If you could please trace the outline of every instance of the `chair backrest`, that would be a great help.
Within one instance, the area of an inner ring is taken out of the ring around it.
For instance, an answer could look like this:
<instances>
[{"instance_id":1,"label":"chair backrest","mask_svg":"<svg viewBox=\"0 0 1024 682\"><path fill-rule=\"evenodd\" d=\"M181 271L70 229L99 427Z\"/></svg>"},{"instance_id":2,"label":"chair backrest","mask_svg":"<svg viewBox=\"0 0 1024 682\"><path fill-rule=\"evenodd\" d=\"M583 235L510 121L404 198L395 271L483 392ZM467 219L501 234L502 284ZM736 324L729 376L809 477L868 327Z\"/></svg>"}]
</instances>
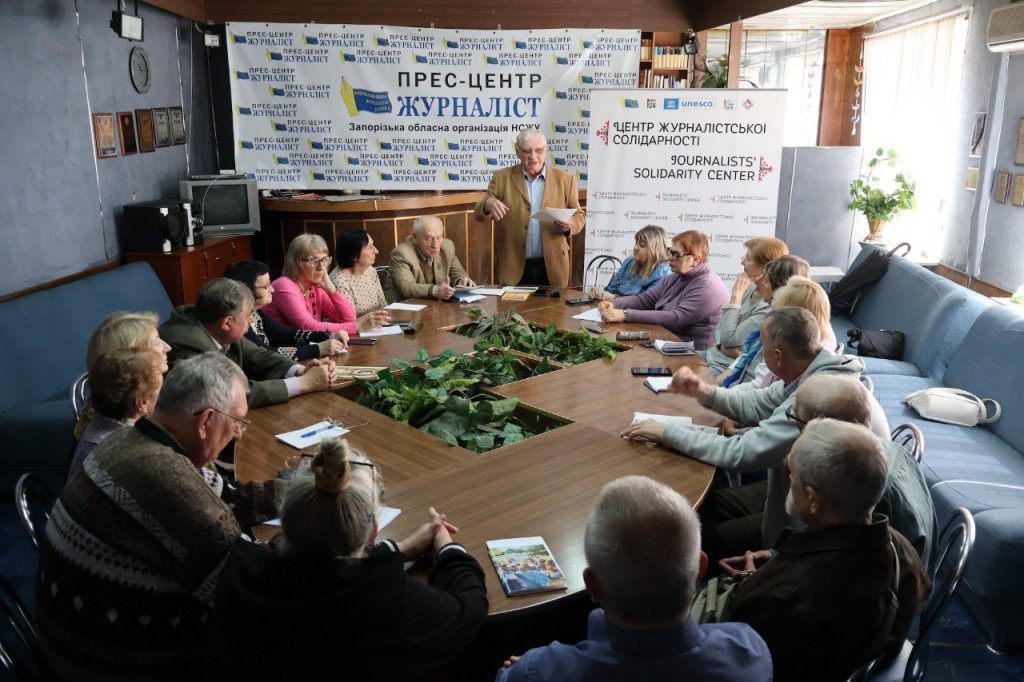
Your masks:
<instances>
[{"instance_id":1,"label":"chair backrest","mask_svg":"<svg viewBox=\"0 0 1024 682\"><path fill-rule=\"evenodd\" d=\"M904 682L921 680L925 674L931 630L935 623L940 619L952 598L965 573L968 560L974 544L976 533L975 523L971 512L962 507L955 510L938 537L940 552L936 565L931 594L921 610L918 637L911 651L904 676Z\"/></svg>"},{"instance_id":2,"label":"chair backrest","mask_svg":"<svg viewBox=\"0 0 1024 682\"><path fill-rule=\"evenodd\" d=\"M81 417L82 410L84 409L89 393L88 382L89 382L88 371L78 376L72 384L70 390L70 401L74 417L76 421Z\"/></svg>"},{"instance_id":3,"label":"chair backrest","mask_svg":"<svg viewBox=\"0 0 1024 682\"><path fill-rule=\"evenodd\" d=\"M7 636L6 632L0 634L0 664L17 680L35 680L45 677L41 668L43 660L38 645L38 633L34 622L28 610L15 591L5 579L0 578L0 618L14 637Z\"/></svg>"},{"instance_id":4,"label":"chair backrest","mask_svg":"<svg viewBox=\"0 0 1024 682\"><path fill-rule=\"evenodd\" d=\"M389 266L385 265L379 265L374 268L376 272L382 289L386 295L388 294L391 280L391 275Z\"/></svg>"},{"instance_id":5,"label":"chair backrest","mask_svg":"<svg viewBox=\"0 0 1024 682\"><path fill-rule=\"evenodd\" d=\"M874 395L874 384L872 379L869 375L861 374L859 378L860 381L871 394Z\"/></svg>"},{"instance_id":6,"label":"chair backrest","mask_svg":"<svg viewBox=\"0 0 1024 682\"><path fill-rule=\"evenodd\" d=\"M924 450L924 437L922 431L915 425L911 423L903 423L891 431L891 440L896 443L904 447L911 452L915 460L919 463L922 461Z\"/></svg>"},{"instance_id":7,"label":"chair backrest","mask_svg":"<svg viewBox=\"0 0 1024 682\"><path fill-rule=\"evenodd\" d=\"M15 504L22 524L36 548L39 547L38 535L43 531L49 519L49 515L56 498L42 479L32 473L25 473L18 479L15 489Z\"/></svg>"},{"instance_id":8,"label":"chair backrest","mask_svg":"<svg viewBox=\"0 0 1024 682\"><path fill-rule=\"evenodd\" d=\"M601 277L601 273L602 267L615 266L609 270L608 281L621 266L622 262L619 258L609 254L600 254L591 259L584 272L582 286L585 291L588 286L588 277L591 269L595 269L594 282L591 286L597 285Z\"/></svg>"}]
</instances>

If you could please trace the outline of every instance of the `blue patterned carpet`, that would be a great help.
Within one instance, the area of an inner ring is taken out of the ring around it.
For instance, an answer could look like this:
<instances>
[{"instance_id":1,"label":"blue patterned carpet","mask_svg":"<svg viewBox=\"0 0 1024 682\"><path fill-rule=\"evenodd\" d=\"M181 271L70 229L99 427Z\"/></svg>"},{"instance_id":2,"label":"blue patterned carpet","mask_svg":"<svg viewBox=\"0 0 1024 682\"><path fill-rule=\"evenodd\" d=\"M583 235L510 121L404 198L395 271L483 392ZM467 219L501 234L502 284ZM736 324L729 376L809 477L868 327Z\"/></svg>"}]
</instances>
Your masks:
<instances>
[{"instance_id":1,"label":"blue patterned carpet","mask_svg":"<svg viewBox=\"0 0 1024 682\"><path fill-rule=\"evenodd\" d=\"M929 682L1024 682L1024 655L998 655L988 649L972 616L959 599L954 599L937 628L929 654L929 663L926 678ZM0 573L10 582L30 608L34 604L36 553L20 523L10 498L0 500ZM0 668L0 682L11 678Z\"/></svg>"}]
</instances>

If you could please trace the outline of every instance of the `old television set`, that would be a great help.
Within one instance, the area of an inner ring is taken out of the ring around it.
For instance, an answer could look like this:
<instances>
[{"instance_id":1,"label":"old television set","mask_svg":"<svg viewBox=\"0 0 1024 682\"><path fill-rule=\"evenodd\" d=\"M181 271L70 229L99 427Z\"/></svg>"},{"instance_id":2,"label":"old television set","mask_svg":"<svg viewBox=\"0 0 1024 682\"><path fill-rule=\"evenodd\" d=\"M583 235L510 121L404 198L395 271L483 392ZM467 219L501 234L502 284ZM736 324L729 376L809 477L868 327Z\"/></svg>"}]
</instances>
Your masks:
<instances>
[{"instance_id":1,"label":"old television set","mask_svg":"<svg viewBox=\"0 0 1024 682\"><path fill-rule=\"evenodd\" d=\"M204 237L214 237L222 235L232 235L249 234L260 230L259 194L255 180L244 176L232 175L209 176L194 176L179 182L180 198L195 203L195 216L199 219Z\"/></svg>"}]
</instances>

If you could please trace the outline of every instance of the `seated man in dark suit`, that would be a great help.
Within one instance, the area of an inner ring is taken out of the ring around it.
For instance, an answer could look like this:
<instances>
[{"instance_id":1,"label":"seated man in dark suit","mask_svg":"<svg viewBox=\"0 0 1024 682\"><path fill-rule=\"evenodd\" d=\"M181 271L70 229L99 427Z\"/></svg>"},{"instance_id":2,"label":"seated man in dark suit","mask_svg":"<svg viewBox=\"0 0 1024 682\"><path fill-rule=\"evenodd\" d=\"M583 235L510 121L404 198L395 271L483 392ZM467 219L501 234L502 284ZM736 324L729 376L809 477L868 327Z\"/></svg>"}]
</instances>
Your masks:
<instances>
[{"instance_id":1,"label":"seated man in dark suit","mask_svg":"<svg viewBox=\"0 0 1024 682\"><path fill-rule=\"evenodd\" d=\"M709 680L753 682L771 680L771 662L763 640L746 625L735 623L697 625L690 617L690 603L706 560L699 551L700 535L698 518L687 500L673 489L644 476L627 476L607 484L602 491L585 527L584 548L588 565L582 574L591 598L600 605L588 618L588 638L574 646L557 642L527 651L522 657L512 657L497 674L497 682L521 680L643 680L649 682L673 680Z\"/></svg>"},{"instance_id":2,"label":"seated man in dark suit","mask_svg":"<svg viewBox=\"0 0 1024 682\"><path fill-rule=\"evenodd\" d=\"M223 279L212 280L203 286L194 306L178 306L159 330L160 337L172 347L167 360L171 366L179 360L209 351L220 352L240 366L248 380L248 405L252 408L283 402L296 395L330 388L334 377L334 363L328 359L310 361L308 366L297 364L284 356L258 346L244 337L255 306L253 293L238 281Z\"/></svg>"},{"instance_id":3,"label":"seated man in dark suit","mask_svg":"<svg viewBox=\"0 0 1024 682\"><path fill-rule=\"evenodd\" d=\"M775 555L758 567L758 557L751 553L725 561L731 573L755 571L738 586L725 618L750 624L769 644L776 680L843 681L857 668L905 639L911 622L931 587L929 578L914 548L881 516L872 513L885 488L888 469L886 454L878 438L863 426L827 419L815 419L808 424L787 457L791 483L786 505L789 512L799 516L809 529L804 531L785 530L775 544Z\"/></svg>"},{"instance_id":4,"label":"seated man in dark suit","mask_svg":"<svg viewBox=\"0 0 1024 682\"><path fill-rule=\"evenodd\" d=\"M412 234L391 252L389 266L391 276L387 298L392 301L410 298L436 298L440 300L450 299L454 293L454 285L475 286L456 255L454 242L444 237L443 223L435 216L423 216L414 221Z\"/></svg>"}]
</instances>

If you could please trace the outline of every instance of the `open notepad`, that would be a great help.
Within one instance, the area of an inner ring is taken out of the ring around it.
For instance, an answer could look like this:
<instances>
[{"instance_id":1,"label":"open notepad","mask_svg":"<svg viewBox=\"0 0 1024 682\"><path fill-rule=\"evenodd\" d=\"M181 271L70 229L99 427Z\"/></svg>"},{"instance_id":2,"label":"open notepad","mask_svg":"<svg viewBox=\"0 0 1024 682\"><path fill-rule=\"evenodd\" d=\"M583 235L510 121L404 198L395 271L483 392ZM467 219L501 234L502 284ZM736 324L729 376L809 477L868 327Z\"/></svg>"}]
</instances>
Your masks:
<instances>
[{"instance_id":1,"label":"open notepad","mask_svg":"<svg viewBox=\"0 0 1024 682\"><path fill-rule=\"evenodd\" d=\"M671 415L664 415L638 412L634 412L633 425L651 419L667 425L673 425L697 432L715 434L719 433L716 427L697 425L693 424L691 418L687 416Z\"/></svg>"}]
</instances>

